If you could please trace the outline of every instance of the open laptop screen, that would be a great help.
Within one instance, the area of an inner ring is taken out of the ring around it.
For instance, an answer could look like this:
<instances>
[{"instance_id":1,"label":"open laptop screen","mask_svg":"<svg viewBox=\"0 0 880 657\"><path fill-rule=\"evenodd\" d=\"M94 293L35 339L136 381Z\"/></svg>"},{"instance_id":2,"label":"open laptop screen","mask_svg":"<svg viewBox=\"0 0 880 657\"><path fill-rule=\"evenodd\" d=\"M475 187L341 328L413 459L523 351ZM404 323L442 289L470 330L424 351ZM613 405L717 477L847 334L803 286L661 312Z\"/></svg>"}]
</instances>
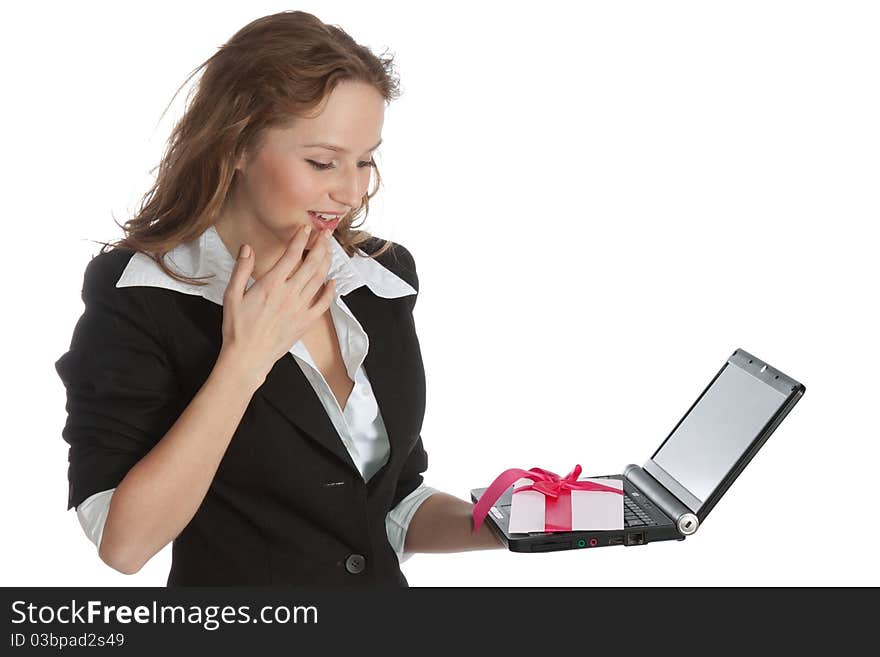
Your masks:
<instances>
[{"instance_id":1,"label":"open laptop screen","mask_svg":"<svg viewBox=\"0 0 880 657\"><path fill-rule=\"evenodd\" d=\"M789 396L785 387L776 384L765 366L763 371L745 364L746 370L732 362L728 362L651 459L661 470L650 468L670 490L677 489L678 496L696 513L749 449L769 421L786 402ZM673 478L671 483L666 476Z\"/></svg>"}]
</instances>

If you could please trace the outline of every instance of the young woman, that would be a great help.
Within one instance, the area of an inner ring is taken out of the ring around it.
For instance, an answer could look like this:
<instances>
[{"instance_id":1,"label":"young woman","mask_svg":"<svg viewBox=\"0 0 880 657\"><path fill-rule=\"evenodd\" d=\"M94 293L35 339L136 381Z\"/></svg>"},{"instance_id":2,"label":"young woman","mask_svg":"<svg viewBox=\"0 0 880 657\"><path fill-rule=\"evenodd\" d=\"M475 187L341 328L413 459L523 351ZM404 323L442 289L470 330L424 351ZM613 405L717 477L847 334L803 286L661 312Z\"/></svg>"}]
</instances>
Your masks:
<instances>
[{"instance_id":1,"label":"young woman","mask_svg":"<svg viewBox=\"0 0 880 657\"><path fill-rule=\"evenodd\" d=\"M352 227L381 182L372 155L381 142L385 103L399 94L390 59L380 59L341 30L303 12L286 12L258 19L242 29L207 62L195 96L172 134L149 199L124 227L126 237L102 250L86 267L82 295L86 307L74 330L70 348L55 364L66 389L68 418L62 435L69 446L69 508L73 508L104 562L122 573L134 573L173 540L169 585L294 585L407 586L399 564L412 552L448 552L503 547L486 526L473 533L472 504L424 485L427 457L420 435L425 406L425 379L412 313L419 289L414 261L407 249ZM367 189L374 170L377 182L371 193Z\"/></svg>"}]
</instances>

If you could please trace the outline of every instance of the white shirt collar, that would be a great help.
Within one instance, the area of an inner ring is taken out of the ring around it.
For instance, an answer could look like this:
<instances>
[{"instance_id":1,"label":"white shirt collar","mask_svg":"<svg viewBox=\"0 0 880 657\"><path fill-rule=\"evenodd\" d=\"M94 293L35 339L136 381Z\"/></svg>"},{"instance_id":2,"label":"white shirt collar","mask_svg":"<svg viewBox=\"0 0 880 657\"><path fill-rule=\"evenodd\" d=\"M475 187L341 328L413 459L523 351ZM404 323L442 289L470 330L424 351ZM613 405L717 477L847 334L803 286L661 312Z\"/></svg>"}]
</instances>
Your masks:
<instances>
[{"instance_id":1,"label":"white shirt collar","mask_svg":"<svg viewBox=\"0 0 880 657\"><path fill-rule=\"evenodd\" d=\"M223 243L213 224L197 238L177 246L165 256L166 264L174 271L188 277L214 276L205 280L206 285L198 286L177 281L165 273L152 258L140 252L134 254L117 282L115 287L147 286L164 288L202 297L222 306L224 293L234 267L235 261ZM349 257L335 238L330 240L332 256L328 277L335 281L337 296L345 295L365 284L377 297L394 298L416 294L416 290L399 277L359 249L354 257ZM246 290L256 281L250 276Z\"/></svg>"}]
</instances>

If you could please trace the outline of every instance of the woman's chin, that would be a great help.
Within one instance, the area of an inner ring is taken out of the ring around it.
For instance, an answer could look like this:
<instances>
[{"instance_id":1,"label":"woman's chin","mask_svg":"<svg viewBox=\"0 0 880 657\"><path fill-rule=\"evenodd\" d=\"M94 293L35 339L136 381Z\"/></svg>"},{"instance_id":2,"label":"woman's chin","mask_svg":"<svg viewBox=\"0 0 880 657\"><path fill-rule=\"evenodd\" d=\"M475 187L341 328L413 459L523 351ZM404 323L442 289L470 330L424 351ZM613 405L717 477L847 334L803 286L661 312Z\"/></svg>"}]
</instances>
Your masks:
<instances>
[{"instance_id":1,"label":"woman's chin","mask_svg":"<svg viewBox=\"0 0 880 657\"><path fill-rule=\"evenodd\" d=\"M278 230L274 231L278 240L286 246L292 241L302 227L309 225L304 223L302 224L295 224L283 227ZM310 249L314 243L314 241L318 235L313 227L311 234L310 234L305 248Z\"/></svg>"}]
</instances>

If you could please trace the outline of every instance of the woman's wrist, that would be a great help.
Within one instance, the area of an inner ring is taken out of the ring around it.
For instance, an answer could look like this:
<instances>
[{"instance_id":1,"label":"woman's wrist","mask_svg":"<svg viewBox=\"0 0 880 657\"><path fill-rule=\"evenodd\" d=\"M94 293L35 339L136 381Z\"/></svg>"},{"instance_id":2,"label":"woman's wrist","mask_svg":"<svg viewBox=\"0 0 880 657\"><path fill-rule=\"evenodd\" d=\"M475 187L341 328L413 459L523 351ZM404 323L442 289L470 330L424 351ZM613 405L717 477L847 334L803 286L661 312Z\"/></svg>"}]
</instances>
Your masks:
<instances>
[{"instance_id":1,"label":"woman's wrist","mask_svg":"<svg viewBox=\"0 0 880 657\"><path fill-rule=\"evenodd\" d=\"M228 382L233 382L251 394L263 385L267 374L256 369L242 356L233 348L224 346L221 350L211 374L215 375Z\"/></svg>"}]
</instances>

